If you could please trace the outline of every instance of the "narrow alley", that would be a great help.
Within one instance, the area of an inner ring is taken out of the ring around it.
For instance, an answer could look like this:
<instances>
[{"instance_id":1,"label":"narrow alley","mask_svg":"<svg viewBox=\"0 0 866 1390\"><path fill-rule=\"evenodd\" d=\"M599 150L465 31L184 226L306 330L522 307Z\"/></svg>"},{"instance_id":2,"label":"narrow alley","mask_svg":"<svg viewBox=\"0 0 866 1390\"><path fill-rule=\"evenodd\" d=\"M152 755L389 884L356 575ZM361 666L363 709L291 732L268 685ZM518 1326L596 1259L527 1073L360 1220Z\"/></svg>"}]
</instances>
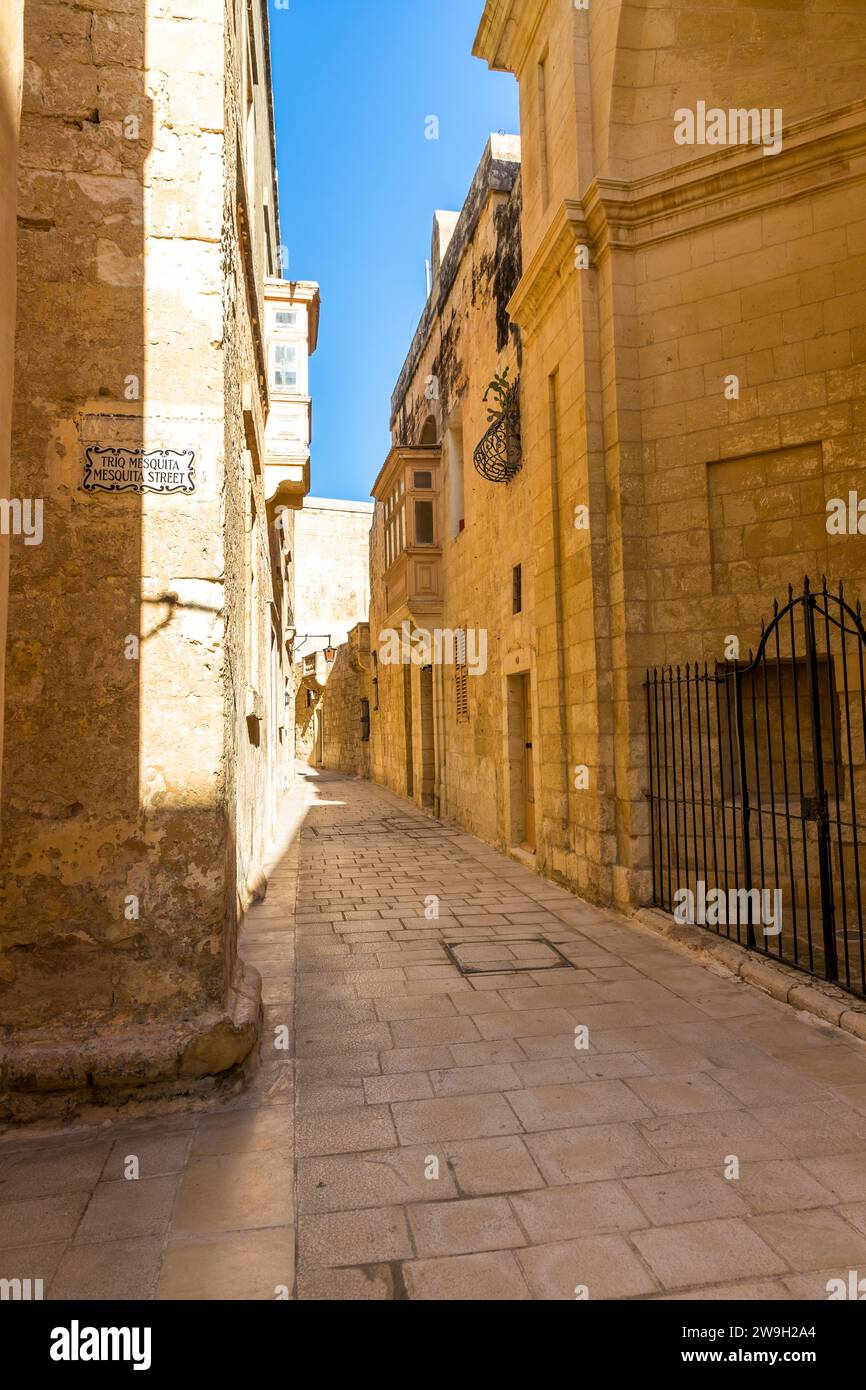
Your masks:
<instances>
[{"instance_id":1,"label":"narrow alley","mask_svg":"<svg viewBox=\"0 0 866 1390\"><path fill-rule=\"evenodd\" d=\"M284 844L265 902L249 912L241 954L262 972L265 1016L260 1064L250 1087L219 1108L117 1125L106 1121L50 1139L8 1131L0 1147L0 1229L6 1258L45 1282L46 1298L271 1299L430 1299L827 1298L827 1284L866 1259L866 1045L765 995L629 921L583 903L455 827L436 821L371 783L306 769L284 824Z\"/></svg>"},{"instance_id":2,"label":"narrow alley","mask_svg":"<svg viewBox=\"0 0 866 1390\"><path fill-rule=\"evenodd\" d=\"M232 1379L273 1350L288 1369L294 1303L592 1302L595 1340L622 1376L697 1362L811 1362L826 1381L854 1338L833 1303L866 1296L866 0L440 0L435 12L407 0L0 0L0 1302L34 1368L84 1361Z\"/></svg>"}]
</instances>

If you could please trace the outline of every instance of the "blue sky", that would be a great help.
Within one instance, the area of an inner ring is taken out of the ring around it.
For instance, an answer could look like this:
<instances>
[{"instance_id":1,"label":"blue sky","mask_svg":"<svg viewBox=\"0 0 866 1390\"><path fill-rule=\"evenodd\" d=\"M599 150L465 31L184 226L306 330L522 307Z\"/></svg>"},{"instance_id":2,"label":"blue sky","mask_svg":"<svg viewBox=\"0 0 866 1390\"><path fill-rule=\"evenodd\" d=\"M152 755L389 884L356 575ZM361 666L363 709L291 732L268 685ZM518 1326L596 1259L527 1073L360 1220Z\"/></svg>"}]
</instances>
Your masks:
<instances>
[{"instance_id":1,"label":"blue sky","mask_svg":"<svg viewBox=\"0 0 866 1390\"><path fill-rule=\"evenodd\" d=\"M389 399L426 300L425 269L434 210L460 208L491 131L518 132L517 82L471 56L471 48L484 0L290 0L286 9L269 0L282 240L290 255L286 278L317 280L321 285L322 311L318 349L310 364L313 407L312 494L364 501L390 447ZM433 114L439 119L439 140L425 139L425 120Z\"/></svg>"}]
</instances>

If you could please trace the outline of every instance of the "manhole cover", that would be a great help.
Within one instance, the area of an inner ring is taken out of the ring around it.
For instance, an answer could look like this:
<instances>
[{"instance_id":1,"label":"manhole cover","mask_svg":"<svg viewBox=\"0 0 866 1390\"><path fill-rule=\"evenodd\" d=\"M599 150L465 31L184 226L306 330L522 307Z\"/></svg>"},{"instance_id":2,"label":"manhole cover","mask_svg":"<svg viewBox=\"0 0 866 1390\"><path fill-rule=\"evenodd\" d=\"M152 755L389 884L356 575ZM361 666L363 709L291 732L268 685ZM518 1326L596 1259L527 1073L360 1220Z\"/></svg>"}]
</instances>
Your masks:
<instances>
[{"instance_id":1,"label":"manhole cover","mask_svg":"<svg viewBox=\"0 0 866 1390\"><path fill-rule=\"evenodd\" d=\"M446 951L463 975L495 974L507 972L540 970L575 966L552 943L538 937L534 939L499 941L479 941L460 943L444 943Z\"/></svg>"},{"instance_id":2,"label":"manhole cover","mask_svg":"<svg viewBox=\"0 0 866 1390\"><path fill-rule=\"evenodd\" d=\"M318 827L305 827L303 834L311 834L317 838L331 839L352 836L362 836L373 837L397 834L412 838L416 838L441 834L441 826L436 822L427 823L421 819L416 820L409 818L401 819L394 817L372 821L333 823Z\"/></svg>"}]
</instances>

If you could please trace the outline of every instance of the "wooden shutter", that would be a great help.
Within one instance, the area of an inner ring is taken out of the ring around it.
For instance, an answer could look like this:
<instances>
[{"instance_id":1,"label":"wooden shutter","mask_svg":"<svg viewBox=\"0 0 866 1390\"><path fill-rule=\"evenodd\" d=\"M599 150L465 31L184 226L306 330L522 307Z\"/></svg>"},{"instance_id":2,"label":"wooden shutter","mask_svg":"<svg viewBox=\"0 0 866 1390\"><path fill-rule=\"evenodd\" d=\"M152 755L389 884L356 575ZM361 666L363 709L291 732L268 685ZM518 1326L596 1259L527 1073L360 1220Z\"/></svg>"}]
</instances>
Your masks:
<instances>
[{"instance_id":1,"label":"wooden shutter","mask_svg":"<svg viewBox=\"0 0 866 1390\"><path fill-rule=\"evenodd\" d=\"M456 712L458 722L469 722L468 682L468 670L466 662L466 635L465 628L459 628L456 634L455 670Z\"/></svg>"}]
</instances>

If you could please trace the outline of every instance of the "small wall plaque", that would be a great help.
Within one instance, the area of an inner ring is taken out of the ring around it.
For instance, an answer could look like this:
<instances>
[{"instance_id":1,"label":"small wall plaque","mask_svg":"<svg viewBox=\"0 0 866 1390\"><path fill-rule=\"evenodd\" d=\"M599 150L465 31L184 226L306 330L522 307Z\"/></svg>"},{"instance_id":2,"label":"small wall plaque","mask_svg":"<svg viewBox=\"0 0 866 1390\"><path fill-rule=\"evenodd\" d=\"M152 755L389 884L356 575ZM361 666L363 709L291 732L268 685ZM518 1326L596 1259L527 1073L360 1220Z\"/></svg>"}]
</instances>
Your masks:
<instances>
[{"instance_id":1,"label":"small wall plaque","mask_svg":"<svg viewBox=\"0 0 866 1390\"><path fill-rule=\"evenodd\" d=\"M89 446L85 450L85 463L82 487L88 491L127 492L139 493L190 494L195 493L195 452L191 450L158 449L150 450L122 447Z\"/></svg>"}]
</instances>

